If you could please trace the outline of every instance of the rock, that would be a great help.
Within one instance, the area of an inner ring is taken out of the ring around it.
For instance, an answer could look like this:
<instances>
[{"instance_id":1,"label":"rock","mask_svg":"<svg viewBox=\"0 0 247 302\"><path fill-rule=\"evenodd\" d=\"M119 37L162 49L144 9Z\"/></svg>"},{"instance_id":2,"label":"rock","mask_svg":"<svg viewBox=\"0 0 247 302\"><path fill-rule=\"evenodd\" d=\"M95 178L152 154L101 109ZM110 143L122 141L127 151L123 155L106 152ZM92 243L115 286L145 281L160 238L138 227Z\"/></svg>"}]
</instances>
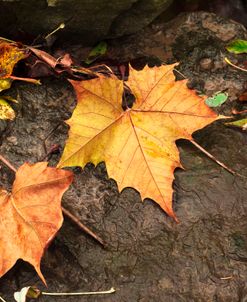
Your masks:
<instances>
[{"instance_id":1,"label":"rock","mask_svg":"<svg viewBox=\"0 0 247 302\"><path fill-rule=\"evenodd\" d=\"M61 23L65 23L65 29L59 32L57 36L62 36L63 40L76 40L85 44L90 45L105 38L119 36L128 33L132 33L136 32L152 21L170 5L173 0L78 0L19 0L8 1L0 0L0 13L1 23L0 28L2 36L11 37L23 32L35 37L48 34L58 27Z\"/></svg>"},{"instance_id":2,"label":"rock","mask_svg":"<svg viewBox=\"0 0 247 302\"><path fill-rule=\"evenodd\" d=\"M83 169L74 168L75 179L71 187L64 196L63 205L75 214L82 222L93 230L107 242L107 248L103 249L91 238L82 233L67 219L58 235L44 255L41 266L51 292L71 292L105 290L115 285L117 292L106 297L71 297L65 301L90 302L94 301L121 302L190 302L195 301L202 302L215 301L220 302L247 301L247 279L246 198L247 186L246 179L229 173L208 158L187 141L177 141L184 170L176 170L174 184L174 208L181 224L177 224L165 215L157 205L149 200L141 201L139 193L128 187L118 194L116 183L108 179L103 163L94 168L89 164ZM246 38L246 30L239 24L217 17L213 14L199 13L180 16L168 25L161 24L150 27L131 38L117 40L114 59L120 61L146 56L144 64L154 55L164 61L180 61L180 69L198 90L201 82L205 92L213 92L227 88L230 97L234 97L246 88L246 75L223 64L221 52L225 55L224 41L219 37L215 37L217 32L202 27L202 21L217 24L220 28L222 21L229 25L224 27L225 31L234 27L236 37ZM68 127L62 122L70 117L75 104L75 96L71 86L62 78L43 79L42 86L19 82L14 82L10 91L15 90L20 99L18 106L17 117L14 121L0 122L1 138L0 153L10 160L16 167L26 161L35 162L42 159L53 144L60 144L63 148L68 132ZM194 134L194 139L219 160L244 176L247 172L246 133L226 126L224 120L220 120ZM11 302L15 291L22 287L34 284L42 290L46 290L30 265L18 262L13 269L0 279L0 296ZM0 164L0 182L3 187L10 190L14 175L4 165ZM211 59L214 63L213 69L201 69L199 63L202 58ZM60 154L53 154L48 162L54 167L60 159ZM57 302L56 297L41 297L42 301ZM224 109L220 108L220 113L224 114Z\"/></svg>"},{"instance_id":3,"label":"rock","mask_svg":"<svg viewBox=\"0 0 247 302\"><path fill-rule=\"evenodd\" d=\"M126 37L113 40L109 43L108 50L108 58L115 61L120 57L122 62L127 62L131 61L136 62L147 61L151 64L180 62L177 68L184 76L190 80L190 87L209 96L218 91L226 91L229 96L228 100L223 107L225 111L220 113L227 115L231 115L231 101L236 100L240 94L244 92L244 86L247 79L247 74L238 71L224 61L224 57L228 57L234 64L241 66L246 59L246 55L241 55L237 56L229 53L226 49L226 45L233 39L247 39L247 32L244 26L234 21L225 19L212 13L203 12L181 13L174 19L165 23L154 23L138 32L137 34Z\"/></svg>"}]
</instances>

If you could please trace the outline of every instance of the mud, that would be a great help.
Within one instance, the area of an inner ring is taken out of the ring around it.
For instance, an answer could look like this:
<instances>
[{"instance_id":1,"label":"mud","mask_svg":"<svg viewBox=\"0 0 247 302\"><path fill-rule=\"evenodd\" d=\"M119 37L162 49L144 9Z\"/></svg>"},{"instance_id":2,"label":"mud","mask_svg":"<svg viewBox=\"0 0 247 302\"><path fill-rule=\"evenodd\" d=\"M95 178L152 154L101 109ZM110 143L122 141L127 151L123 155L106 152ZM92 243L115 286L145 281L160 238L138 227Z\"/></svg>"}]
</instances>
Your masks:
<instances>
[{"instance_id":1,"label":"mud","mask_svg":"<svg viewBox=\"0 0 247 302\"><path fill-rule=\"evenodd\" d=\"M163 213L157 205L150 200L141 201L139 193L128 187L119 194L115 181L108 178L103 162L94 168L90 163L84 169L74 168L75 182L63 198L63 205L80 218L81 221L92 229L108 243L105 249L82 232L67 219L55 240L46 252L42 261L42 271L46 278L50 291L83 291L104 290L114 286L118 291L114 294L106 296L58 298L62 301L153 302L218 302L247 301L247 205L246 201L247 187L246 180L247 172L246 133L226 126L221 120L195 133L194 139L218 159L245 177L241 177L231 174L212 161L188 142L181 140L177 142L184 170L176 170L174 184L174 209L180 221L178 225ZM194 13L181 16L168 25L154 25L141 34L145 49L140 45L141 35L126 39L126 43L118 48L112 46L111 54L117 61L143 58L147 60L154 58L165 62L180 61L180 71L190 79L190 85L199 91L212 93L226 88L230 96L226 104L218 112L229 115L236 102L237 96L243 92L246 75L225 65L222 60L226 53L224 49L226 32L221 31L222 36L218 36L217 28L233 31L232 37L246 38L246 30L236 23L222 19L211 14ZM11 93L18 97L19 103L16 107L17 117L13 122L0 122L1 140L0 153L6 156L16 167L26 161L35 162L43 159L50 148L55 144L60 144L62 150L67 137L68 127L62 122L70 116L75 104L75 96L69 83L60 78L43 79L43 86L18 83L14 83ZM32 267L18 260L18 264L0 280L0 293L8 302L13 300L13 292L22 287L35 284L41 289L45 290ZM10 188L14 175L2 165L0 172L0 179L3 186ZM210 58L214 63L209 69L202 70L199 63L202 58ZM50 165L55 165L62 154L56 153L49 158ZM171 37L164 47L163 40L153 41L156 36ZM246 56L227 56L240 62L246 60ZM39 300L53 302L59 299L45 296ZM158 29L159 34L149 34ZM141 53L133 52L138 48ZM124 51L124 45L130 47Z\"/></svg>"}]
</instances>

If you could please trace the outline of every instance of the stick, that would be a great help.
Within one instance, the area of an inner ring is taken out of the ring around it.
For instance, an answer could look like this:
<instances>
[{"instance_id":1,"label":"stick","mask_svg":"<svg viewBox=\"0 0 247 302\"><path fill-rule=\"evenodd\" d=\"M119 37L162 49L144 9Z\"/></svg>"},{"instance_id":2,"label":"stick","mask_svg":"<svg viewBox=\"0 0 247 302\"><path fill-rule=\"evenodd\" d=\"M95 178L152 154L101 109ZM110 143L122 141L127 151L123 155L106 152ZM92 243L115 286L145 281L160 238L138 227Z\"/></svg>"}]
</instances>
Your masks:
<instances>
[{"instance_id":1,"label":"stick","mask_svg":"<svg viewBox=\"0 0 247 302\"><path fill-rule=\"evenodd\" d=\"M238 66L234 64L226 57L224 58L225 62L239 70L246 72L247 72L247 70Z\"/></svg>"},{"instance_id":2,"label":"stick","mask_svg":"<svg viewBox=\"0 0 247 302\"><path fill-rule=\"evenodd\" d=\"M62 207L62 212L63 212L65 216L69 217L83 232L85 232L92 237L102 245L105 246L105 244L103 240L97 235L82 223L81 224L80 220L76 217L69 211ZM10 169L15 173L17 172L17 169L5 158L1 155L0 156L0 160Z\"/></svg>"},{"instance_id":3,"label":"stick","mask_svg":"<svg viewBox=\"0 0 247 302\"><path fill-rule=\"evenodd\" d=\"M211 159L217 163L218 165L222 167L229 172L234 175L238 174L239 176L239 174L234 171L228 167L223 163L218 160L211 154L202 147L197 143L193 140L191 140L192 144L193 144L201 151Z\"/></svg>"},{"instance_id":4,"label":"stick","mask_svg":"<svg viewBox=\"0 0 247 302\"><path fill-rule=\"evenodd\" d=\"M1 155L0 156L0 160L10 169L15 173L17 172L17 171L13 165L6 159Z\"/></svg>"},{"instance_id":5,"label":"stick","mask_svg":"<svg viewBox=\"0 0 247 302\"><path fill-rule=\"evenodd\" d=\"M62 210L65 216L69 217L79 228L88 234L101 244L101 245L105 246L105 242L97 235L87 227L81 223L79 219L66 209L63 207L62 206Z\"/></svg>"},{"instance_id":6,"label":"stick","mask_svg":"<svg viewBox=\"0 0 247 302\"><path fill-rule=\"evenodd\" d=\"M0 299L2 302L6 302L6 300L4 300L0 295Z\"/></svg>"},{"instance_id":7,"label":"stick","mask_svg":"<svg viewBox=\"0 0 247 302\"><path fill-rule=\"evenodd\" d=\"M106 294L110 294L116 292L116 290L112 287L111 289L106 291L90 292L83 292L67 293L54 293L44 292L40 292L43 294L41 295L57 296L64 296L81 295L93 295Z\"/></svg>"},{"instance_id":8,"label":"stick","mask_svg":"<svg viewBox=\"0 0 247 302\"><path fill-rule=\"evenodd\" d=\"M11 75L9 78L13 80L18 80L26 82L31 83L38 85L42 85L41 84L40 80L38 80L30 78L26 78L13 76Z\"/></svg>"},{"instance_id":9,"label":"stick","mask_svg":"<svg viewBox=\"0 0 247 302\"><path fill-rule=\"evenodd\" d=\"M232 111L233 114L238 114L247 113L247 110L238 111L234 109Z\"/></svg>"}]
</instances>

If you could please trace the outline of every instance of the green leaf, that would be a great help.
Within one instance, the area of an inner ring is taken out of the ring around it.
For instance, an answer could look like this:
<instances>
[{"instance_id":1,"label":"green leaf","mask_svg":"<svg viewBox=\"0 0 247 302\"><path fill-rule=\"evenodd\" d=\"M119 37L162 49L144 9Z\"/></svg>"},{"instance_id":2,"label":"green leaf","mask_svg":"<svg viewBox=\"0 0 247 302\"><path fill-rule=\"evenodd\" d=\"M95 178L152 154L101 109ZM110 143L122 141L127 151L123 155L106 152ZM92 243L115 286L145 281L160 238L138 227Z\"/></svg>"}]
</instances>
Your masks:
<instances>
[{"instance_id":1,"label":"green leaf","mask_svg":"<svg viewBox=\"0 0 247 302\"><path fill-rule=\"evenodd\" d=\"M226 47L227 50L232 53L239 54L243 53L247 53L247 41L245 40L237 39L239 40L235 40L229 43Z\"/></svg>"},{"instance_id":2,"label":"green leaf","mask_svg":"<svg viewBox=\"0 0 247 302\"><path fill-rule=\"evenodd\" d=\"M206 99L205 102L209 107L217 107L223 104L227 100L228 96L228 95L229 94L225 93L218 92L213 95L213 96Z\"/></svg>"},{"instance_id":3,"label":"green leaf","mask_svg":"<svg viewBox=\"0 0 247 302\"><path fill-rule=\"evenodd\" d=\"M225 123L227 125L238 127L244 129L242 130L247 130L247 118L243 118L245 119L241 119L233 122Z\"/></svg>"},{"instance_id":4,"label":"green leaf","mask_svg":"<svg viewBox=\"0 0 247 302\"><path fill-rule=\"evenodd\" d=\"M107 50L107 43L104 41L102 41L98 43L90 52L86 60L85 59L85 63L89 65L90 64L95 61L98 57L105 54Z\"/></svg>"}]
</instances>

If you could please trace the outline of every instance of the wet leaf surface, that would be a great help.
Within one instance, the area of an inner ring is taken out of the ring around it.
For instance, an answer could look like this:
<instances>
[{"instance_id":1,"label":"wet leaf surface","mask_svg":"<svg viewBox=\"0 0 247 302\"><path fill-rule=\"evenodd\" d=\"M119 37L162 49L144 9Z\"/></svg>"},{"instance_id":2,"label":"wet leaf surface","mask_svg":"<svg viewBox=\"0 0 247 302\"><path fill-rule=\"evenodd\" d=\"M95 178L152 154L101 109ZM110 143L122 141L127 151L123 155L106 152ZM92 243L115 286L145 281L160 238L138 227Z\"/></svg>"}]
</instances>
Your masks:
<instances>
[{"instance_id":1,"label":"wet leaf surface","mask_svg":"<svg viewBox=\"0 0 247 302\"><path fill-rule=\"evenodd\" d=\"M18 259L22 259L33 265L41 279L45 284L45 280L40 269L40 261L45 249L50 243L61 226L63 221L61 206L61 199L63 194L68 188L73 178L73 174L69 171L62 170L48 167L46 162L41 162L33 165L26 163L19 168L16 175L11 194L2 189L0 193L1 212L0 239L1 261L0 266L0 276L3 276L7 271L11 269Z\"/></svg>"},{"instance_id":2,"label":"wet leaf surface","mask_svg":"<svg viewBox=\"0 0 247 302\"><path fill-rule=\"evenodd\" d=\"M133 107L124 111L122 108L123 82L114 76L108 77L101 76L93 80L79 82L73 81L73 85L77 94L78 103L71 118L67 123L70 127L69 136L59 166L79 166L84 167L89 161L96 165L101 162L105 162L109 177L116 180L120 191L127 187L133 187L140 192L142 199L150 198L157 202L166 213L175 219L177 219L172 209L172 183L174 178L173 173L176 167L181 167L179 156L175 143L176 140L182 138L190 140L193 132L204 127L217 119L217 115L204 104L204 98L197 96L194 91L187 88L186 81L176 81L173 72L174 65L166 65L152 68L147 66L141 71L130 69L129 78L126 83L136 98Z\"/></svg>"}]
</instances>

